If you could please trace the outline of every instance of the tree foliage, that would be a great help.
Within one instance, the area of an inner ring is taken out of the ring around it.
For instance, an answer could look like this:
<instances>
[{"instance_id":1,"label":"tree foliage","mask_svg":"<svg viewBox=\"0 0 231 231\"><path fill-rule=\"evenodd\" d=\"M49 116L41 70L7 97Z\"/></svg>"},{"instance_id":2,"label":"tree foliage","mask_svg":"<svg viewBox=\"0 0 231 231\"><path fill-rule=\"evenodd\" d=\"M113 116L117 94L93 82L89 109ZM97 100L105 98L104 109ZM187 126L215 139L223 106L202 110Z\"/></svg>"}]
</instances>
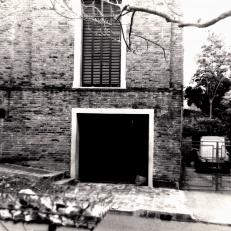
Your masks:
<instances>
[{"instance_id":1,"label":"tree foliage","mask_svg":"<svg viewBox=\"0 0 231 231\"><path fill-rule=\"evenodd\" d=\"M231 88L230 90L226 92L221 102L223 107L224 107L223 120L227 125L227 126L231 127ZM231 139L231 131L230 133L230 141Z\"/></svg>"},{"instance_id":2,"label":"tree foliage","mask_svg":"<svg viewBox=\"0 0 231 231\"><path fill-rule=\"evenodd\" d=\"M206 44L202 46L202 51L198 58L197 63L198 67L192 79L192 84L185 89L185 97L189 106L195 104L199 108L206 114L211 118L215 115L221 113L224 108L221 102L225 94L229 89L231 85L230 73L231 63L231 54L224 46L221 39L217 35L213 34L209 34Z\"/></svg>"},{"instance_id":3,"label":"tree foliage","mask_svg":"<svg viewBox=\"0 0 231 231\"><path fill-rule=\"evenodd\" d=\"M223 105L227 110L231 115L231 90L227 91L229 92L226 92L223 98L222 103Z\"/></svg>"}]
</instances>

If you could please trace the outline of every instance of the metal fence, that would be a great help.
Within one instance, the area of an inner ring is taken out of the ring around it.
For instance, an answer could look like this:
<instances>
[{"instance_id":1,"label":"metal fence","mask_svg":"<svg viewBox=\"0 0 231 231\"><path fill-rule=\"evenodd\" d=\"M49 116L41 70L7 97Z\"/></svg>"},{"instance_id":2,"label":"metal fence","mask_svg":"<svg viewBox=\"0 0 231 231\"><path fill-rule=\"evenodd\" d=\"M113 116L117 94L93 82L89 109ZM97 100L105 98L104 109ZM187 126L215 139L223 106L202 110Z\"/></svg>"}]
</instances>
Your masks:
<instances>
[{"instance_id":1,"label":"metal fence","mask_svg":"<svg viewBox=\"0 0 231 231\"><path fill-rule=\"evenodd\" d=\"M181 189L192 190L218 191L231 191L231 175L230 171L231 167L231 147L230 143L226 140L222 140L221 137L216 137L212 140L210 136L208 139L202 139L199 141L193 141L189 139L182 141L182 176Z\"/></svg>"}]
</instances>

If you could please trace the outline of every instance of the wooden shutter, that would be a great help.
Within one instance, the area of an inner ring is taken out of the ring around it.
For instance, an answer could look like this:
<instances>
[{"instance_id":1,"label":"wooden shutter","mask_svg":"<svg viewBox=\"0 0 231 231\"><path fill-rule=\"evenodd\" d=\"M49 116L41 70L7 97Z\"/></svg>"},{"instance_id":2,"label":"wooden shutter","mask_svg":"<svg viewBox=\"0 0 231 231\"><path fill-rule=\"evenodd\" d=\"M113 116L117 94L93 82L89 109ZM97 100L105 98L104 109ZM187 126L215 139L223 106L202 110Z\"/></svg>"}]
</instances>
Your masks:
<instances>
[{"instance_id":1,"label":"wooden shutter","mask_svg":"<svg viewBox=\"0 0 231 231\"><path fill-rule=\"evenodd\" d=\"M115 22L114 18L112 17L113 11L112 5L107 4L100 1L95 1L96 7L98 7L106 16L105 20L110 23L103 25L97 21L94 21L94 13L95 9L91 8L92 12L90 12L88 7L88 14L92 13L93 18L85 18L83 21L83 42L82 65L82 86L111 87L120 87L120 74L121 44L120 42L121 30L119 22ZM95 17L98 21L100 18Z\"/></svg>"}]
</instances>

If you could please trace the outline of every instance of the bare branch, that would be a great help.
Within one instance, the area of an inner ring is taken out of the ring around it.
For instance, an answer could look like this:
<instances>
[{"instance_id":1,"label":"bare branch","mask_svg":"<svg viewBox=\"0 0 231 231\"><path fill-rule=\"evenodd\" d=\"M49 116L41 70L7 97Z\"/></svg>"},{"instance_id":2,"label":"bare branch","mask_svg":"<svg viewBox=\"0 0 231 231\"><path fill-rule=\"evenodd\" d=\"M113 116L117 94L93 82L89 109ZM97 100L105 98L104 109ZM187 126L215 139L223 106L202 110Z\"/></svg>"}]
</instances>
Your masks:
<instances>
[{"instance_id":1,"label":"bare branch","mask_svg":"<svg viewBox=\"0 0 231 231\"><path fill-rule=\"evenodd\" d=\"M171 22L180 24L181 23L182 25L182 22L171 17L169 15L159 11L146 8L141 7L137 7L128 5L125 5L122 10L123 13L124 11L131 12L135 11L139 12L142 12L155 15L165 19L167 22Z\"/></svg>"},{"instance_id":2,"label":"bare branch","mask_svg":"<svg viewBox=\"0 0 231 231\"><path fill-rule=\"evenodd\" d=\"M121 28L122 36L120 43L123 38L125 43L128 50L132 51L132 36L138 37L144 40L147 44L147 49L149 44L153 44L159 47L163 51L164 59L167 60L166 55L166 49L157 42L140 35L133 33L134 21L135 13L140 12L145 13L157 16L163 19L168 23L172 23L176 25L181 28L186 27L194 27L201 28L208 27L220 21L221 20L231 16L231 10L225 12L210 20L206 22L196 23L189 23L182 21L181 15L176 12L165 0L164 1L168 9L168 13L153 9L141 7L126 5L122 7L121 0L101 0L105 3L115 6L119 7L120 11L116 17L114 21L119 22ZM101 9L96 6L94 0L89 4L85 4L82 2L83 15L82 16L84 20L88 20L96 23L101 24L101 30L98 31L101 36L109 36L111 35L107 29L107 26L111 24L107 19L107 17ZM52 6L56 13L68 19L75 19L76 14L70 4L69 0L50 0ZM131 13L130 23L128 35L128 39L126 40L125 32L120 21L121 17ZM94 11L94 16L90 13ZM65 13L69 11L69 15ZM112 16L114 17L114 13Z\"/></svg>"},{"instance_id":3,"label":"bare branch","mask_svg":"<svg viewBox=\"0 0 231 231\"><path fill-rule=\"evenodd\" d=\"M76 12L74 11L72 7L68 4L67 0L63 0L64 3L68 10L73 13L73 14L77 16Z\"/></svg>"},{"instance_id":4,"label":"bare branch","mask_svg":"<svg viewBox=\"0 0 231 231\"><path fill-rule=\"evenodd\" d=\"M50 0L50 2L52 6L52 8L58 15L67 19L75 19L75 17L72 17L65 15L57 10L56 3L57 0Z\"/></svg>"},{"instance_id":5,"label":"bare branch","mask_svg":"<svg viewBox=\"0 0 231 231\"><path fill-rule=\"evenodd\" d=\"M138 7L127 5L125 5L122 10L121 13L120 18L123 12L133 12L133 11L146 13L158 16L164 19L168 22L178 24L179 27L192 27L203 28L208 27L228 17L231 17L231 10L229 10L206 22L202 23L187 23L180 20L174 18L165 13L159 11L146 8Z\"/></svg>"},{"instance_id":6,"label":"bare branch","mask_svg":"<svg viewBox=\"0 0 231 231\"><path fill-rule=\"evenodd\" d=\"M202 23L179 23L179 27L190 27L205 28L215 24L216 23L228 17L231 17L231 10L227 11L212 19L206 22Z\"/></svg>"},{"instance_id":7,"label":"bare branch","mask_svg":"<svg viewBox=\"0 0 231 231\"><path fill-rule=\"evenodd\" d=\"M165 50L167 50L157 42L151 40L143 36L138 35L136 34L132 34L136 37L138 37L146 41L147 42L149 42L161 48L162 49L165 61L167 62L166 54Z\"/></svg>"},{"instance_id":8,"label":"bare branch","mask_svg":"<svg viewBox=\"0 0 231 231\"><path fill-rule=\"evenodd\" d=\"M91 8L100 14L98 15L103 18L104 16L103 11L102 13L100 9L97 9L99 8L95 6L94 3L93 1L92 4L87 4L89 5L83 4L83 8L87 9L85 8ZM86 14L84 11L83 13L86 15ZM96 17L95 14L94 17Z\"/></svg>"},{"instance_id":9,"label":"bare branch","mask_svg":"<svg viewBox=\"0 0 231 231\"><path fill-rule=\"evenodd\" d=\"M132 11L128 11L127 9L127 5L125 5L121 10L120 14L115 18L116 21L120 20L121 17L131 12L134 12Z\"/></svg>"},{"instance_id":10,"label":"bare branch","mask_svg":"<svg viewBox=\"0 0 231 231\"><path fill-rule=\"evenodd\" d=\"M121 27L122 36L128 50L131 50L126 40L125 35L122 24L121 23L119 19L120 29Z\"/></svg>"},{"instance_id":11,"label":"bare branch","mask_svg":"<svg viewBox=\"0 0 231 231\"><path fill-rule=\"evenodd\" d=\"M223 76L222 79L221 77L213 93L212 101L213 101L216 95L216 93L221 83L224 78Z\"/></svg>"},{"instance_id":12,"label":"bare branch","mask_svg":"<svg viewBox=\"0 0 231 231\"><path fill-rule=\"evenodd\" d=\"M133 11L131 18L130 26L129 33L129 40L128 44L131 49L131 36L133 24L134 18L136 11Z\"/></svg>"},{"instance_id":13,"label":"bare branch","mask_svg":"<svg viewBox=\"0 0 231 231\"><path fill-rule=\"evenodd\" d=\"M177 12L168 4L166 0L164 0L164 2L167 7L170 11L172 13L180 17L184 16L183 15L178 13L179 12Z\"/></svg>"},{"instance_id":14,"label":"bare branch","mask_svg":"<svg viewBox=\"0 0 231 231\"><path fill-rule=\"evenodd\" d=\"M110 0L104 0L104 2L106 2L111 5L117 6L121 8L122 4L120 3L118 2L120 1L116 0L116 3L115 3ZM122 1L121 0L121 2L122 2Z\"/></svg>"}]
</instances>

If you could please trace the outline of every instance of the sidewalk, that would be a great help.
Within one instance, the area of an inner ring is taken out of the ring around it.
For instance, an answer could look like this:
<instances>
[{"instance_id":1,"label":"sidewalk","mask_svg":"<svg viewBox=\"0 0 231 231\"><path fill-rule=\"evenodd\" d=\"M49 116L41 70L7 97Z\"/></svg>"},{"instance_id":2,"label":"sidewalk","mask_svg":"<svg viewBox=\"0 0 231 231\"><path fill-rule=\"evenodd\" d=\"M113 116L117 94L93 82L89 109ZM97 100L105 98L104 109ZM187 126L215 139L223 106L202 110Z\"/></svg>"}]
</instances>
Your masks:
<instances>
[{"instance_id":1,"label":"sidewalk","mask_svg":"<svg viewBox=\"0 0 231 231\"><path fill-rule=\"evenodd\" d=\"M187 221L195 221L209 223L231 225L231 191L227 191L226 193L216 192L190 191L174 190L176 189L141 187L132 185L120 184L105 184L83 183L78 183L72 190L68 190L65 194L71 197L76 197L80 200L84 198L93 198L100 194L113 198L112 204L102 205L100 209L105 213L110 207L110 212L117 213L124 213L137 216L148 217L155 217L166 220ZM0 175L2 173L9 175L15 172L20 175L20 171L15 169L5 167L0 164ZM26 175L32 178L32 174L27 172ZM101 211L96 211L96 213L101 213Z\"/></svg>"},{"instance_id":2,"label":"sidewalk","mask_svg":"<svg viewBox=\"0 0 231 231\"><path fill-rule=\"evenodd\" d=\"M111 193L114 197L110 211L113 213L122 213L136 216L147 217L154 217L166 220L201 222L215 224L231 225L231 192L224 193L206 192L186 191L162 188L138 187L131 185L96 184L79 183L75 192L80 197L85 194L90 195L96 190L103 193Z\"/></svg>"},{"instance_id":3,"label":"sidewalk","mask_svg":"<svg viewBox=\"0 0 231 231\"><path fill-rule=\"evenodd\" d=\"M199 221L217 224L222 224L231 225L231 192L222 193L216 192L208 192L184 191L184 193L186 200L185 205L191 212L192 216L194 220Z\"/></svg>"}]
</instances>

